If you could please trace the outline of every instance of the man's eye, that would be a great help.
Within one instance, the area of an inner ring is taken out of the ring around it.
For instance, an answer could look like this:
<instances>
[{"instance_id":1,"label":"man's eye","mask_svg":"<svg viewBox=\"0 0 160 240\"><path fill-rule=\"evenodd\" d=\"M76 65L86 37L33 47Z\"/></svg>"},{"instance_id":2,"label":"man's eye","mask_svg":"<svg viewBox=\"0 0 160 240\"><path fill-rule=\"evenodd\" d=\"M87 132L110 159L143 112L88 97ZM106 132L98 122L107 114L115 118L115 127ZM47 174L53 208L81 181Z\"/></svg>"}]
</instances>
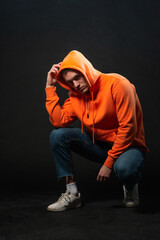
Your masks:
<instances>
[{"instance_id":1,"label":"man's eye","mask_svg":"<svg viewBox=\"0 0 160 240\"><path fill-rule=\"evenodd\" d=\"M72 80L70 83L69 81L69 85L73 85L73 84Z\"/></svg>"},{"instance_id":2,"label":"man's eye","mask_svg":"<svg viewBox=\"0 0 160 240\"><path fill-rule=\"evenodd\" d=\"M79 80L81 76L79 74L75 79L75 80Z\"/></svg>"}]
</instances>

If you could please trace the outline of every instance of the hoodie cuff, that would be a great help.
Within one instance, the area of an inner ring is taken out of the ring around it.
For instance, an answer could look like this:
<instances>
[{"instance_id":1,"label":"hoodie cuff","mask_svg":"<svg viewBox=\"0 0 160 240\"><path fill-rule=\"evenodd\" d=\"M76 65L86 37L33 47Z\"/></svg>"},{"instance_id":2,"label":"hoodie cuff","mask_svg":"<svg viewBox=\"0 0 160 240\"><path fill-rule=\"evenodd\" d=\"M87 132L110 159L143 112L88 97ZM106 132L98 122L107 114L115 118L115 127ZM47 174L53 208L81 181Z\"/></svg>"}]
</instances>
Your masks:
<instances>
[{"instance_id":1,"label":"hoodie cuff","mask_svg":"<svg viewBox=\"0 0 160 240\"><path fill-rule=\"evenodd\" d=\"M56 91L56 87L47 87L49 88L45 88L46 94L46 96L47 98L52 97L55 95Z\"/></svg>"},{"instance_id":2,"label":"hoodie cuff","mask_svg":"<svg viewBox=\"0 0 160 240\"><path fill-rule=\"evenodd\" d=\"M112 169L116 159L115 159L111 157L109 155L104 163L105 166L111 169Z\"/></svg>"}]
</instances>

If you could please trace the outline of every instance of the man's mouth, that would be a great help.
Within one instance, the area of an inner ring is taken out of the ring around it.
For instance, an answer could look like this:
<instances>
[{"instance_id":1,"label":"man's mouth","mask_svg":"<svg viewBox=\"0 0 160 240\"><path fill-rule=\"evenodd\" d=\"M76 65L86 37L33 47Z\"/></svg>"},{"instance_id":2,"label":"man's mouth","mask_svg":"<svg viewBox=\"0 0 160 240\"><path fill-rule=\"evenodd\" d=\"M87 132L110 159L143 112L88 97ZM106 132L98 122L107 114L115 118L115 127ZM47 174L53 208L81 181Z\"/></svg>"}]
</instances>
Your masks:
<instances>
[{"instance_id":1,"label":"man's mouth","mask_svg":"<svg viewBox=\"0 0 160 240\"><path fill-rule=\"evenodd\" d=\"M85 89L84 88L85 87L80 88L80 92L81 92Z\"/></svg>"}]
</instances>

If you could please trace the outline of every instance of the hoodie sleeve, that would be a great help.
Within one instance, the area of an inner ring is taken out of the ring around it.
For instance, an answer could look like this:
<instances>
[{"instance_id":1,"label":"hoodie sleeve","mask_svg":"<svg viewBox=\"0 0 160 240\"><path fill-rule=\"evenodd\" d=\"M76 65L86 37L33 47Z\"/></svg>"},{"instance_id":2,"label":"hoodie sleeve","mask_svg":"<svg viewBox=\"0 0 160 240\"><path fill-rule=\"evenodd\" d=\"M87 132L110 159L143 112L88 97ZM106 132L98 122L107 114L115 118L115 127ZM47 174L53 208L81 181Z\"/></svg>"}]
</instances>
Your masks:
<instances>
[{"instance_id":1,"label":"hoodie sleeve","mask_svg":"<svg viewBox=\"0 0 160 240\"><path fill-rule=\"evenodd\" d=\"M114 143L111 150L108 151L108 156L104 164L106 166L110 168L112 168L114 164L114 163L119 156L121 154L131 145L136 135L137 128L136 113L136 92L134 86L127 80L121 80L114 86L113 87L113 97L115 104L118 123L119 125Z\"/></svg>"},{"instance_id":2,"label":"hoodie sleeve","mask_svg":"<svg viewBox=\"0 0 160 240\"><path fill-rule=\"evenodd\" d=\"M69 98L65 101L62 107L59 104L59 98L57 95L56 91L56 87L50 87L45 89L46 93L46 108L49 114L49 117L50 121L54 127L65 127L67 126L76 120L77 117L73 111L71 103Z\"/></svg>"}]
</instances>

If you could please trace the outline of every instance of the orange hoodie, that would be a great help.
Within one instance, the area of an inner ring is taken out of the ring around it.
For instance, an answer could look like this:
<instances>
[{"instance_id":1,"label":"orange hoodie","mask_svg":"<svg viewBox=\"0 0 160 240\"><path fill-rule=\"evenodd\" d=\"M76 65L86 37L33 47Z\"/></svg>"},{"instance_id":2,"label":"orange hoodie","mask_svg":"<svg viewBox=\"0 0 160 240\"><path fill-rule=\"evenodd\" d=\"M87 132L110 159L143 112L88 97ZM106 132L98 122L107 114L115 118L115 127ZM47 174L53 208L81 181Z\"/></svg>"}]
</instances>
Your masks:
<instances>
[{"instance_id":1,"label":"orange hoodie","mask_svg":"<svg viewBox=\"0 0 160 240\"><path fill-rule=\"evenodd\" d=\"M59 70L57 81L63 87L70 90L68 99L64 103L61 108L59 104L59 98L56 93L56 87L52 87L46 88L46 106L51 123L56 127L66 127L78 118L81 120L82 126L82 133L83 131L83 124L86 126L88 133L93 136L93 144L95 138L101 141L105 141L111 143L112 147L108 152L108 156L104 163L105 166L112 168L116 159L130 146L136 146L145 151L149 151L145 144L142 109L134 86L124 77L118 74L113 73L107 74L102 73L96 70L88 60L78 51L71 51L64 59ZM80 94L71 89L67 83L62 80L60 72L66 68L70 68L78 70L83 74L90 87L90 96Z\"/></svg>"}]
</instances>

